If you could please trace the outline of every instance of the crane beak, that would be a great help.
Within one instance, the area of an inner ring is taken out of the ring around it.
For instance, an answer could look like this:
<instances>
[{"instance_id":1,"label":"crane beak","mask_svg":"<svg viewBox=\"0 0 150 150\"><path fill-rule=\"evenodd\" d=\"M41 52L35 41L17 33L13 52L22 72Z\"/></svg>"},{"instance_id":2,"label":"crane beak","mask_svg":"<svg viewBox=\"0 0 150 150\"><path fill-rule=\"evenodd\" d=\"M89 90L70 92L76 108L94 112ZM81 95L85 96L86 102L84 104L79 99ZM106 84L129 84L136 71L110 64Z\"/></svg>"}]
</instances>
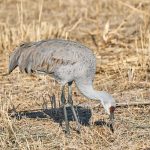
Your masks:
<instances>
[{"instance_id":1,"label":"crane beak","mask_svg":"<svg viewBox=\"0 0 150 150\"><path fill-rule=\"evenodd\" d=\"M110 124L109 122L110 129L113 133L114 131L113 125L114 123L114 113L115 107L111 106L110 109L110 116L109 114Z\"/></svg>"},{"instance_id":2,"label":"crane beak","mask_svg":"<svg viewBox=\"0 0 150 150\"><path fill-rule=\"evenodd\" d=\"M109 116L110 122L113 123L114 119L114 112L111 112Z\"/></svg>"}]
</instances>

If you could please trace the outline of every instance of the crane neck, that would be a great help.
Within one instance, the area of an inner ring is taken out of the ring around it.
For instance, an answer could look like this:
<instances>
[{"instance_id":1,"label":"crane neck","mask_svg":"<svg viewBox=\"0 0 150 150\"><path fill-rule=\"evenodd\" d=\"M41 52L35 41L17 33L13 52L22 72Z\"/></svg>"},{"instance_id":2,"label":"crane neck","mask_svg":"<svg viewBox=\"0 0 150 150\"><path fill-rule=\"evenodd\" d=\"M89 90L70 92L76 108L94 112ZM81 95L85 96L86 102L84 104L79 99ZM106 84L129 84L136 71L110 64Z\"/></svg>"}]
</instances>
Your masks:
<instances>
[{"instance_id":1,"label":"crane neck","mask_svg":"<svg viewBox=\"0 0 150 150\"><path fill-rule=\"evenodd\" d=\"M111 95L104 91L98 91L93 89L92 83L91 81L85 82L81 81L83 82L76 82L76 84L81 93L85 96L90 99L92 99L96 100L101 101L102 104L105 110L109 115L110 113L110 108L114 108L116 107L116 103L114 99Z\"/></svg>"},{"instance_id":2,"label":"crane neck","mask_svg":"<svg viewBox=\"0 0 150 150\"><path fill-rule=\"evenodd\" d=\"M76 83L78 88L82 94L86 97L90 99L99 100L103 103L104 103L104 101L108 100L104 98L106 97L105 96L107 93L103 91L99 91L95 90L94 89L92 85L93 84L84 84Z\"/></svg>"}]
</instances>

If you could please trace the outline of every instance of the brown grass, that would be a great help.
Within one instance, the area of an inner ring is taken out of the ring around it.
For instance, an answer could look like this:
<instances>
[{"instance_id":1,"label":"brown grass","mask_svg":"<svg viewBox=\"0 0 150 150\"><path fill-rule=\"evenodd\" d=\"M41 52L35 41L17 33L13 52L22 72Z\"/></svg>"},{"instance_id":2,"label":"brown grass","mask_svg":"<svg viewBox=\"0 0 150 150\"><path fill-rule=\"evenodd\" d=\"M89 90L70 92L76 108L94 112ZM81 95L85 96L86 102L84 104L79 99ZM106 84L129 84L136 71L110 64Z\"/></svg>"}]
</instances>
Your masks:
<instances>
[{"instance_id":1,"label":"brown grass","mask_svg":"<svg viewBox=\"0 0 150 150\"><path fill-rule=\"evenodd\" d=\"M82 0L41 0L37 1L33 0L28 1L22 0L1 0L0 3L0 93L0 149L29 149L33 150L62 149L89 149L93 150L102 149L112 149L117 150L126 149L139 150L143 149L147 150L150 149L150 106L133 106L117 108L115 116L116 120L115 125L115 132L111 133L109 129L106 125L100 125L100 120L108 121L108 116L104 113L103 109L98 107L94 108L97 103L86 99L80 94L74 86L74 105L80 104L79 111L84 119L89 119L89 126L81 125L81 134L77 134L74 130L75 126L75 121L70 121L71 131L71 136L66 136L63 131L64 123L62 128L56 119L58 110L48 115L41 109L47 106L50 112L51 110L49 95L55 94L57 101L57 108L59 105L60 87L53 79L47 76L28 76L24 74L20 74L17 68L10 76L1 76L2 74L7 72L9 54L13 51L14 47L23 41L35 41L45 39L61 38L75 40L80 42L91 48L96 55L97 59L97 70L94 85L96 89L105 90L114 96L118 103L149 102L150 94L150 30L150 0L88 0L90 1ZM7 114L14 106L17 107L17 111L21 115L14 119Z\"/></svg>"}]
</instances>

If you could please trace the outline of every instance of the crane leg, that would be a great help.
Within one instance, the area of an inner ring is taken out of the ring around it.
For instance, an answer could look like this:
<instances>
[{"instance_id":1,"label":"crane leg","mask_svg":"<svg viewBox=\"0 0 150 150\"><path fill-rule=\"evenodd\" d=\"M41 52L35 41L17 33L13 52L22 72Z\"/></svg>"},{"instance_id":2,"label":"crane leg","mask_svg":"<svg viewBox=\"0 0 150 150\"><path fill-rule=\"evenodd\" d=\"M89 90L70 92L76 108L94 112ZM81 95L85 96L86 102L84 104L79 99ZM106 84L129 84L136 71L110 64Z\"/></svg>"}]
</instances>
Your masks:
<instances>
[{"instance_id":1,"label":"crane leg","mask_svg":"<svg viewBox=\"0 0 150 150\"><path fill-rule=\"evenodd\" d=\"M63 106L63 109L65 118L66 132L67 133L69 134L70 133L69 128L69 121L68 120L66 107L65 102L65 97L64 90L65 86L62 86L62 90L61 93L62 91L61 96L61 102Z\"/></svg>"},{"instance_id":2,"label":"crane leg","mask_svg":"<svg viewBox=\"0 0 150 150\"><path fill-rule=\"evenodd\" d=\"M68 102L70 105L72 111L75 119L76 121L77 126L77 130L80 134L80 126L76 112L73 105L72 94L72 82L69 82L68 85Z\"/></svg>"}]
</instances>

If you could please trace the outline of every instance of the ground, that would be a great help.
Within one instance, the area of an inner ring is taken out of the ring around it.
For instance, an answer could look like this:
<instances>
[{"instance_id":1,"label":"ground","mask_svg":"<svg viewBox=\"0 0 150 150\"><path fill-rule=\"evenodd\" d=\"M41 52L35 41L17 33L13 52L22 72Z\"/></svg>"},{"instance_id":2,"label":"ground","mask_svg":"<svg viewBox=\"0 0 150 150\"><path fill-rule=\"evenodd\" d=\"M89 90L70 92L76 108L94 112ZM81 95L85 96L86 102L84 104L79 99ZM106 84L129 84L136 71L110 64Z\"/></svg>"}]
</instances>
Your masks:
<instances>
[{"instance_id":1,"label":"ground","mask_svg":"<svg viewBox=\"0 0 150 150\"><path fill-rule=\"evenodd\" d=\"M88 149L93 150L102 149L124 150L128 149L137 150L150 150L150 105L147 104L150 102L150 48L150 1L148 0L91 0L55 0L32 0L28 1L22 0L1 0L0 3L0 149L13 149L17 150L28 149L34 150L71 149ZM64 121L64 117L61 109L59 109L60 95L60 85L52 78L48 76L38 75L34 75L30 76L25 74L21 74L18 69L14 70L10 75L4 76L8 69L9 56L13 51L16 46L23 42L29 42L47 39L61 38L78 41L91 49L97 57L97 69L94 84L95 89L100 90L104 90L111 94L115 98L118 105L115 112L115 118L114 133L112 133L107 125L108 117L101 105L96 101L90 100L82 96L73 84L73 97L74 103L81 125L81 135L76 132L76 125L70 110L68 108L71 131L71 135L66 135L63 130L65 126ZM53 94L56 98L56 108L53 108L52 99ZM13 110L17 111L16 115L13 114ZM124 107L123 103L128 104Z\"/></svg>"}]
</instances>

